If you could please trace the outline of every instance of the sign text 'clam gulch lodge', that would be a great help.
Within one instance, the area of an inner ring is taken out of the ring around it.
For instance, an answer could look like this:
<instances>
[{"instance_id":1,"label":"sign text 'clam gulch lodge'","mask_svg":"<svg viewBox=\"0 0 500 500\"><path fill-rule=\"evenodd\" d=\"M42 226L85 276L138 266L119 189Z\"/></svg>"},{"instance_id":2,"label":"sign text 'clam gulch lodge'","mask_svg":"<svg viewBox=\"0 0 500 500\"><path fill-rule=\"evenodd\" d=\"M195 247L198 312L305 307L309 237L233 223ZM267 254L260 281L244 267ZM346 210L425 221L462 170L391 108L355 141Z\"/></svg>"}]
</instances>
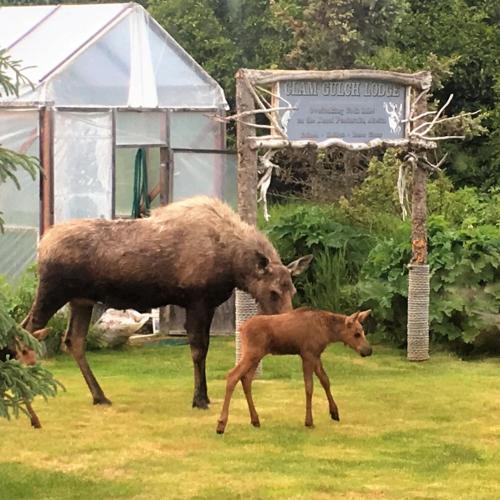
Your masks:
<instances>
[{"instance_id":1,"label":"sign text 'clam gulch lodge'","mask_svg":"<svg viewBox=\"0 0 500 500\"><path fill-rule=\"evenodd\" d=\"M407 86L384 81L353 79L349 80L291 80L278 82L276 92L280 97L280 107L289 106L294 109L279 111L279 120L289 140L305 140L320 141L332 138L338 138L350 143L364 143L377 138L387 140L402 139L406 137L405 119L407 115Z\"/></svg>"}]
</instances>

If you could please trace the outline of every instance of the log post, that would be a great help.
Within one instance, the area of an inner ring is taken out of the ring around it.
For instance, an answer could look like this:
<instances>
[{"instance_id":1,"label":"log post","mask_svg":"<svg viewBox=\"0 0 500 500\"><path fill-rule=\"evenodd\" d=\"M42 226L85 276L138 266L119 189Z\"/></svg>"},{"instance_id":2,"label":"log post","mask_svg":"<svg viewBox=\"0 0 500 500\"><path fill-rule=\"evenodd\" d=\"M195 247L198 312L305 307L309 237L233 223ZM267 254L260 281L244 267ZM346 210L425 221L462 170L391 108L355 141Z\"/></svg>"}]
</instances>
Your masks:
<instances>
[{"instance_id":1,"label":"log post","mask_svg":"<svg viewBox=\"0 0 500 500\"><path fill-rule=\"evenodd\" d=\"M171 151L167 145L160 148L159 184L160 205L163 206L171 203L173 190L172 181L172 172L173 164L171 156ZM170 334L171 306L167 305L159 308L159 330L161 334L166 335ZM168 125L166 130L169 130Z\"/></svg>"},{"instance_id":2,"label":"log post","mask_svg":"<svg viewBox=\"0 0 500 500\"><path fill-rule=\"evenodd\" d=\"M53 110L49 107L45 106L40 109L39 118L40 140L39 140L41 172L40 179L40 237L54 224L54 203L53 180Z\"/></svg>"},{"instance_id":3,"label":"log post","mask_svg":"<svg viewBox=\"0 0 500 500\"><path fill-rule=\"evenodd\" d=\"M255 226L257 219L257 185L258 181L257 168L257 151L250 147L250 142L248 138L254 134L254 128L237 120L237 152L238 156L237 171L238 193L238 212L243 221ZM240 360L240 345L239 328L244 321L257 313L257 308L254 299L247 293L236 289L236 319L235 323L236 363ZM241 69L236 74L236 114L255 109L255 104L251 93L247 86L245 75L245 70ZM255 123L255 115L249 115L245 121L249 123ZM257 373L261 370L259 365Z\"/></svg>"},{"instance_id":4,"label":"log post","mask_svg":"<svg viewBox=\"0 0 500 500\"><path fill-rule=\"evenodd\" d=\"M237 170L238 192L238 212L240 216L245 222L255 225L257 217L257 185L258 181L257 170L257 151L251 148L248 138L254 134L254 128L237 120L237 143L238 165ZM247 87L244 76L246 71L241 69L236 73L236 112L237 114L247 111L253 111L255 107L254 101L251 93ZM245 121L249 123L255 123L255 115L249 115Z\"/></svg>"},{"instance_id":5,"label":"log post","mask_svg":"<svg viewBox=\"0 0 500 500\"><path fill-rule=\"evenodd\" d=\"M419 165L415 156L410 156L409 162L412 168L413 181L412 186L412 256L409 266L407 344L407 358L412 361L423 361L429 359L429 295L430 291L429 276L429 267L427 263L427 233L426 229L427 211L427 194L426 190L427 172ZM425 113L427 107L426 100L419 103L417 114Z\"/></svg>"}]
</instances>

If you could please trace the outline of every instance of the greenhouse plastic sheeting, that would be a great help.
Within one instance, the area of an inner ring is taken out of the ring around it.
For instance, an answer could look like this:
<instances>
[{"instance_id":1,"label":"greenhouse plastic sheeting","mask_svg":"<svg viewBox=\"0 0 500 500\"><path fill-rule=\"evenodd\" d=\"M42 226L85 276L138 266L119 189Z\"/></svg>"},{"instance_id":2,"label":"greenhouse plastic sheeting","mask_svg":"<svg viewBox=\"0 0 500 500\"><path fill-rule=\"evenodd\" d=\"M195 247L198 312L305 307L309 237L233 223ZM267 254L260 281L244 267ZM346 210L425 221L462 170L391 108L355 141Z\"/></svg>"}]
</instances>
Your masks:
<instances>
[{"instance_id":1,"label":"greenhouse plastic sheeting","mask_svg":"<svg viewBox=\"0 0 500 500\"><path fill-rule=\"evenodd\" d=\"M175 201L196 195L205 195L218 197L226 201L234 206L236 198L236 155L231 154L211 153L186 153L174 152L173 197Z\"/></svg>"},{"instance_id":2,"label":"greenhouse plastic sheeting","mask_svg":"<svg viewBox=\"0 0 500 500\"><path fill-rule=\"evenodd\" d=\"M225 128L222 124L207 113L199 112L173 112L170 116L170 143L172 148L205 149L225 149L225 139L224 134Z\"/></svg>"},{"instance_id":3,"label":"greenhouse plastic sheeting","mask_svg":"<svg viewBox=\"0 0 500 500\"><path fill-rule=\"evenodd\" d=\"M10 180L0 185L0 210L5 221L5 232L0 235L0 273L12 279L22 273L28 265L35 260L38 236L39 214L39 177L37 173L34 180L30 174L23 170L18 170L16 174L20 189ZM22 110L0 110L0 144L4 147L22 153L38 157L39 149L38 122L38 112Z\"/></svg>"},{"instance_id":4,"label":"greenhouse plastic sheeting","mask_svg":"<svg viewBox=\"0 0 500 500\"><path fill-rule=\"evenodd\" d=\"M6 276L10 281L14 281L18 277L35 261L38 238L38 228L8 226L3 234L0 234L0 275Z\"/></svg>"},{"instance_id":5,"label":"greenhouse plastic sheeting","mask_svg":"<svg viewBox=\"0 0 500 500\"><path fill-rule=\"evenodd\" d=\"M113 152L112 131L112 112L56 112L54 116L54 218L56 223L69 219L80 218L111 218L112 212L112 156Z\"/></svg>"},{"instance_id":6,"label":"greenhouse plastic sheeting","mask_svg":"<svg viewBox=\"0 0 500 500\"><path fill-rule=\"evenodd\" d=\"M116 112L116 145L167 145L167 119L166 112L159 111L147 112L123 111Z\"/></svg>"},{"instance_id":7,"label":"greenhouse plastic sheeting","mask_svg":"<svg viewBox=\"0 0 500 500\"><path fill-rule=\"evenodd\" d=\"M0 40L4 40L13 59L22 61L26 74L36 86L34 90L26 86L21 93L20 101L53 101L56 106L115 106L137 108L167 107L172 108L228 108L222 89L141 6L133 3L120 4L60 5L41 9L37 7L0 7Z\"/></svg>"}]
</instances>

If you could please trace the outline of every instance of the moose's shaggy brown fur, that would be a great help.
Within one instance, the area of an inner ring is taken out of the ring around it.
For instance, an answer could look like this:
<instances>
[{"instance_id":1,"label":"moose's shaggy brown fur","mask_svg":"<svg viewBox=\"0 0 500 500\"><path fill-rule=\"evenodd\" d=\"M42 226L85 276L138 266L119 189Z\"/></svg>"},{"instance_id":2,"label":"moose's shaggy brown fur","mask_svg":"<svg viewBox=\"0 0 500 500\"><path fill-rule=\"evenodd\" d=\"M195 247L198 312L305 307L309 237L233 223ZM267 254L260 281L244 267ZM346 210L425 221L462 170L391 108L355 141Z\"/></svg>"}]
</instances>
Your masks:
<instances>
[{"instance_id":1,"label":"moose's shaggy brown fur","mask_svg":"<svg viewBox=\"0 0 500 500\"><path fill-rule=\"evenodd\" d=\"M224 203L208 197L196 197L154 210L150 218L131 220L77 220L59 224L50 229L40 242L38 264L39 284L35 300L24 327L32 332L42 329L55 312L66 303L70 302L71 314L65 342L78 364L91 391L95 404L109 403L85 359L85 340L94 303L100 302L117 309L133 308L140 311L169 304L186 307L186 325L194 364L195 386L193 406L206 408L209 402L205 374L205 360L209 344L209 331L215 308L228 299L235 287L247 291L256 299L264 313L279 313L291 309L291 301L295 291L290 274L308 266L310 258L298 259L289 270L281 262L279 255L266 237L255 228L245 223Z\"/></svg>"}]
</instances>

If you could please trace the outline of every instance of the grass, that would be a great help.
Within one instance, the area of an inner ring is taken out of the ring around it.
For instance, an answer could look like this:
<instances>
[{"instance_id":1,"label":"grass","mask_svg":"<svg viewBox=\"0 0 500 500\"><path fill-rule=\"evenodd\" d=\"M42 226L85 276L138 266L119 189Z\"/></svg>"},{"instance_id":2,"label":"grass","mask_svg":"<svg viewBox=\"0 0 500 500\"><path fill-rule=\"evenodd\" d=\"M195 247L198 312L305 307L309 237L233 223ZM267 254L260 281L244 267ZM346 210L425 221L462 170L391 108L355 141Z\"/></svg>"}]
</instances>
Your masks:
<instances>
[{"instance_id":1,"label":"grass","mask_svg":"<svg viewBox=\"0 0 500 500\"><path fill-rule=\"evenodd\" d=\"M463 361L447 353L435 353L430 361L420 364L406 362L403 352L377 345L373 357L361 359L353 352L339 345L330 347L323 358L340 411L341 423L331 422L322 388L316 380L313 406L316 428L304 428L304 392L299 358L295 357L265 357L263 377L254 383L254 397L262 426L259 430L251 427L241 386L235 392L225 436L216 435L215 429L224 391L224 376L234 360L233 339L213 338L208 363L209 393L213 401L209 411L190 409L193 382L189 350L187 345L168 345L130 349L126 351L89 353L90 362L107 395L114 401L113 407L93 407L86 386L74 362L65 355L45 363L68 390L46 403L39 401L35 406L45 428L40 431L30 430L27 419L0 422L0 499L93 499L98 498L171 499L352 498L485 499L500 498L500 406L499 359Z\"/></svg>"}]
</instances>

